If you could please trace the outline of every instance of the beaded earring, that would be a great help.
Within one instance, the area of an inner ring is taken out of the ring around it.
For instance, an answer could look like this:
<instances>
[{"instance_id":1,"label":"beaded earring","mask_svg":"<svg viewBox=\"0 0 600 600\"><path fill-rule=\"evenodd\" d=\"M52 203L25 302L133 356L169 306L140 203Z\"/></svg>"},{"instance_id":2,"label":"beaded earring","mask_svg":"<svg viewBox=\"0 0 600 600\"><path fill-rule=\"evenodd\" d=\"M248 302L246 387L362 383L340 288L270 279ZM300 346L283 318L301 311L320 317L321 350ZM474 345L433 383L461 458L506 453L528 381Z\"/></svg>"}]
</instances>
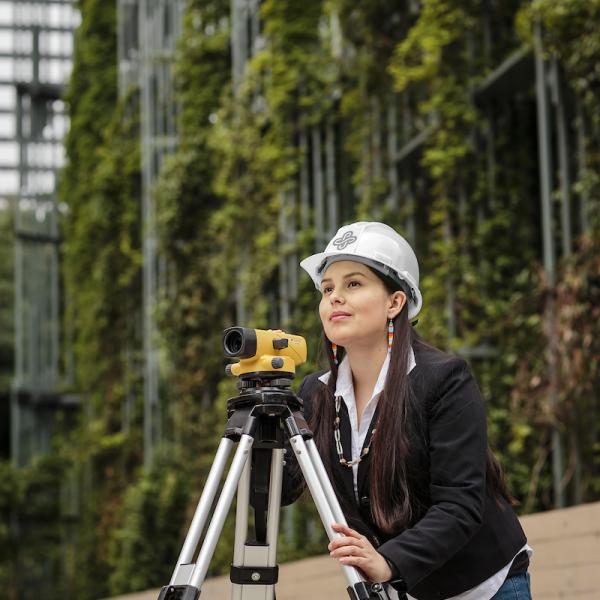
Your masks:
<instances>
[{"instance_id":1,"label":"beaded earring","mask_svg":"<svg viewBox=\"0 0 600 600\"><path fill-rule=\"evenodd\" d=\"M333 361L336 366L338 365L337 354L337 346L335 343L331 342L331 347L332 351Z\"/></svg>"},{"instance_id":2,"label":"beaded earring","mask_svg":"<svg viewBox=\"0 0 600 600\"><path fill-rule=\"evenodd\" d=\"M394 333L394 324L392 319L389 319L388 328L388 353L391 353L393 341Z\"/></svg>"}]
</instances>

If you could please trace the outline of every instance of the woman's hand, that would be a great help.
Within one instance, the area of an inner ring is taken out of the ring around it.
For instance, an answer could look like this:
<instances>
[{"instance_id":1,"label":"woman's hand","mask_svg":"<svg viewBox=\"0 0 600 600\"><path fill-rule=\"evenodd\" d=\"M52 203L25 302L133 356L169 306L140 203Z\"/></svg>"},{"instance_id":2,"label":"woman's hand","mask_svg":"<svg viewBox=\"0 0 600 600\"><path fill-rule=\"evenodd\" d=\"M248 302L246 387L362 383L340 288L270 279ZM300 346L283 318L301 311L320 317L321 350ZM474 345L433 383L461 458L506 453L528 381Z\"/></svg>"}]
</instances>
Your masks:
<instances>
[{"instance_id":1,"label":"woman's hand","mask_svg":"<svg viewBox=\"0 0 600 600\"><path fill-rule=\"evenodd\" d=\"M331 557L338 558L341 564L354 567L359 568L370 581L377 582L384 582L389 580L392 576L391 570L385 558L379 554L366 537L344 525L335 523L331 526L335 531L341 533L344 537L337 538L329 543L328 548Z\"/></svg>"}]
</instances>

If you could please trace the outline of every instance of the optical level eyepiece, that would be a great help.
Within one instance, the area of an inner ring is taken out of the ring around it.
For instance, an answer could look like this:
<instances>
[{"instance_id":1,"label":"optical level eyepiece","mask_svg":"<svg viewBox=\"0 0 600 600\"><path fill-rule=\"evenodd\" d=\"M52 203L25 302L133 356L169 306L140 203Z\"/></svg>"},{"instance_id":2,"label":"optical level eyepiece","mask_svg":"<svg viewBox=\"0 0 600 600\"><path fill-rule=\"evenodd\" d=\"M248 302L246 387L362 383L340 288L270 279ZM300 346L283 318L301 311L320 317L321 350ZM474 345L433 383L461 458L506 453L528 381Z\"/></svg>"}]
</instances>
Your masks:
<instances>
[{"instance_id":1,"label":"optical level eyepiece","mask_svg":"<svg viewBox=\"0 0 600 600\"><path fill-rule=\"evenodd\" d=\"M230 327L224 331L223 340L224 355L228 358L250 358L256 355L257 349L257 337L255 329L240 327Z\"/></svg>"}]
</instances>

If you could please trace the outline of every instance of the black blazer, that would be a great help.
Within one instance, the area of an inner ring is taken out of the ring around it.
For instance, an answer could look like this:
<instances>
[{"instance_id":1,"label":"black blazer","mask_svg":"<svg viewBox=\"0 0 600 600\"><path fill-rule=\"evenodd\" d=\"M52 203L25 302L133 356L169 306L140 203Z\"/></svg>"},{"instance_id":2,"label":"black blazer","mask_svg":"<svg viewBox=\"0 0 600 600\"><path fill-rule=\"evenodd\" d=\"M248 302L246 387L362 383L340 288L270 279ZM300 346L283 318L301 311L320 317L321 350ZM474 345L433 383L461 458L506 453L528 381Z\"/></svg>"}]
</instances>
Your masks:
<instances>
[{"instance_id":1,"label":"black blazer","mask_svg":"<svg viewBox=\"0 0 600 600\"><path fill-rule=\"evenodd\" d=\"M357 477L359 500L354 495L352 469L339 464L332 431L330 453L332 483L350 526L367 536L404 579L410 594L419 600L442 600L473 588L505 566L526 543L526 538L514 511L507 501L500 497L493 497L486 492L486 458L487 442L485 409L478 387L465 361L417 343L414 348L416 364L409 377L413 399L410 422L411 459L408 470L409 484L415 494L416 514L410 526L396 536L379 531L371 516L369 506L369 466L371 454L367 454L359 465ZM303 491L304 483L292 453L288 451L285 471L282 502L287 505ZM308 420L312 414L315 393L324 384L318 380L320 373L313 373L302 381L298 394L304 400L304 413ZM351 430L347 412L342 402L340 432L345 456L351 456Z\"/></svg>"}]
</instances>

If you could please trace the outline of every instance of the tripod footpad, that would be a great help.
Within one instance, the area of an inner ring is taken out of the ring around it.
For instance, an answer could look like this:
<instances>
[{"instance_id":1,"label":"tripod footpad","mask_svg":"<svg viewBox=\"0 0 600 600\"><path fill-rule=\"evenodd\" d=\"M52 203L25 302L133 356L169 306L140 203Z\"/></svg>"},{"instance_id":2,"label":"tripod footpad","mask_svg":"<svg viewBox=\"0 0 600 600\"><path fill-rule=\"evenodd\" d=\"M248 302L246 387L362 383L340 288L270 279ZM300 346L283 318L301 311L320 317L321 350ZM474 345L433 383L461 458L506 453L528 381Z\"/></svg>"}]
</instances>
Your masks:
<instances>
[{"instance_id":1,"label":"tripod footpad","mask_svg":"<svg viewBox=\"0 0 600 600\"><path fill-rule=\"evenodd\" d=\"M162 588L159 595L158 600L197 600L200 594L200 590L190 585L169 585Z\"/></svg>"},{"instance_id":2,"label":"tripod footpad","mask_svg":"<svg viewBox=\"0 0 600 600\"><path fill-rule=\"evenodd\" d=\"M361 582L352 587L353 586L348 586L347 591L351 600L389 600L389 597L381 583Z\"/></svg>"},{"instance_id":3,"label":"tripod footpad","mask_svg":"<svg viewBox=\"0 0 600 600\"><path fill-rule=\"evenodd\" d=\"M272 585L278 582L278 566L268 567L236 566L232 565L230 572L230 579L232 583L246 585Z\"/></svg>"}]
</instances>

